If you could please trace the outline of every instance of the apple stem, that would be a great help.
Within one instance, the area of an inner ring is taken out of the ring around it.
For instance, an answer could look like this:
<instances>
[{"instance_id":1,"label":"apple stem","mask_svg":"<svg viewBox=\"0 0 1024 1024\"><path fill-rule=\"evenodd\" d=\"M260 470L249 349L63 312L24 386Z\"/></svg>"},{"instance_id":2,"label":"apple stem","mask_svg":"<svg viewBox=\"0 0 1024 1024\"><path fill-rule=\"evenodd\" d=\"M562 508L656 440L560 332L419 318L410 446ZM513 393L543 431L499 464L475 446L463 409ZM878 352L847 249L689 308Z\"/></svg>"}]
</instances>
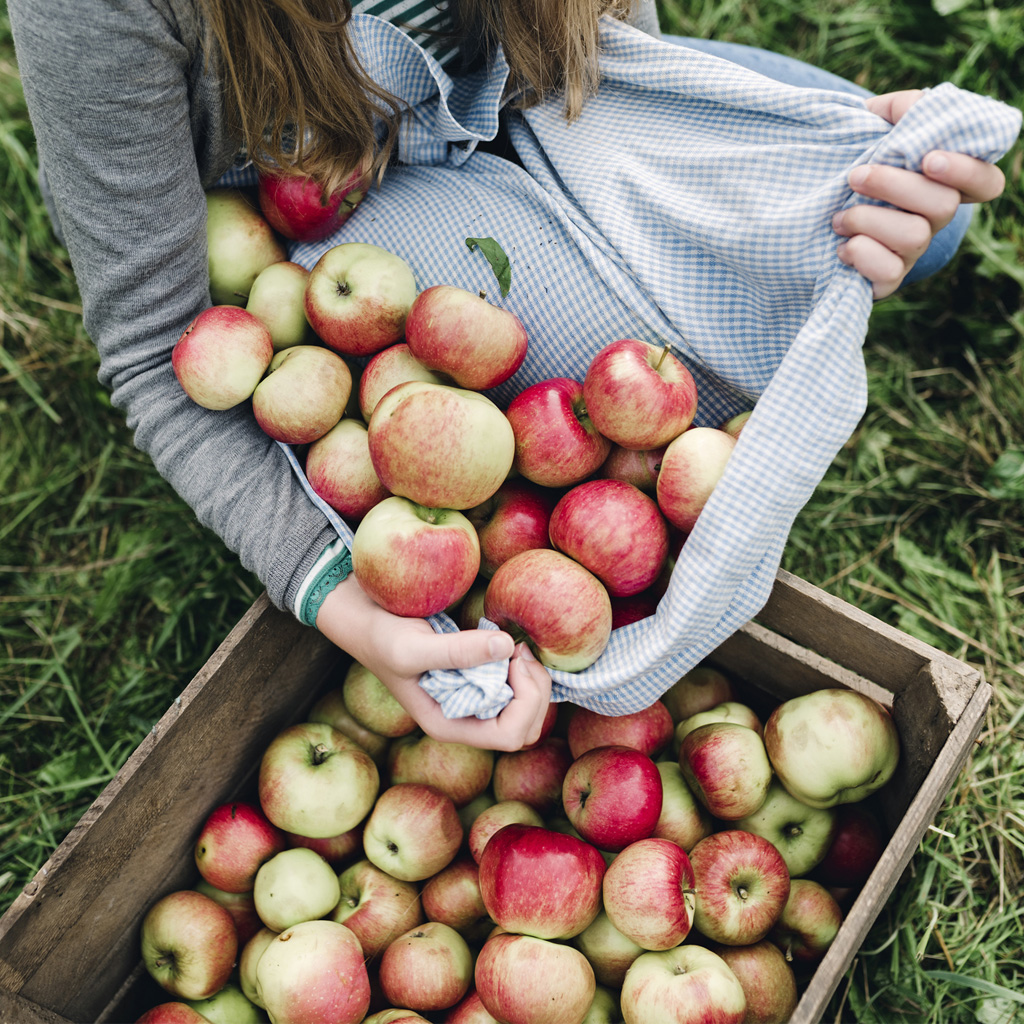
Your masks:
<instances>
[{"instance_id":1,"label":"apple stem","mask_svg":"<svg viewBox=\"0 0 1024 1024\"><path fill-rule=\"evenodd\" d=\"M486 300L486 291L482 289L478 289L478 294L481 299Z\"/></svg>"},{"instance_id":2,"label":"apple stem","mask_svg":"<svg viewBox=\"0 0 1024 1024\"><path fill-rule=\"evenodd\" d=\"M660 371L662 365L670 351L670 347L667 343L663 348L660 358L654 368L656 372Z\"/></svg>"},{"instance_id":3,"label":"apple stem","mask_svg":"<svg viewBox=\"0 0 1024 1024\"><path fill-rule=\"evenodd\" d=\"M328 747L324 744L320 743L313 748L313 752L312 761L313 765L318 765L323 763L328 759L329 755Z\"/></svg>"}]
</instances>

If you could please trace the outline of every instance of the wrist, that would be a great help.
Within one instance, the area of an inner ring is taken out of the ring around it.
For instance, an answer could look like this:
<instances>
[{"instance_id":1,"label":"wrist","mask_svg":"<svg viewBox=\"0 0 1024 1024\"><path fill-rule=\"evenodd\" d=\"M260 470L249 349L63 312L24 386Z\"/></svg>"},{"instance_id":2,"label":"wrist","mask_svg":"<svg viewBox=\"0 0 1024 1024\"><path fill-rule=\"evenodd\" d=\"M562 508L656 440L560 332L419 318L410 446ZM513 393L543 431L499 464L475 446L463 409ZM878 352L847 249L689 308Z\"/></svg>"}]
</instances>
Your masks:
<instances>
[{"instance_id":1,"label":"wrist","mask_svg":"<svg viewBox=\"0 0 1024 1024\"><path fill-rule=\"evenodd\" d=\"M293 610L299 620L307 625L315 627L320 610L328 597L350 574L352 569L351 555L347 546L340 539L326 546L300 586L295 599Z\"/></svg>"}]
</instances>

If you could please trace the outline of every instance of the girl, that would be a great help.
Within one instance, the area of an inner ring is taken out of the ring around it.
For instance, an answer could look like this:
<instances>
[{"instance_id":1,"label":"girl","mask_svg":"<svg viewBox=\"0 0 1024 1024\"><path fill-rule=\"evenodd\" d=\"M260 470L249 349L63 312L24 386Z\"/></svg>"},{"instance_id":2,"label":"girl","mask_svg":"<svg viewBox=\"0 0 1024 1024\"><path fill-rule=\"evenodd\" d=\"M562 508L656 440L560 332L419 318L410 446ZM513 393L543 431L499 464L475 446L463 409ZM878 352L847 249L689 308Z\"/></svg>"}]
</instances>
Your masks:
<instances>
[{"instance_id":1,"label":"girl","mask_svg":"<svg viewBox=\"0 0 1024 1024\"><path fill-rule=\"evenodd\" d=\"M536 739L552 692L549 674L505 633L479 630L437 635L424 621L395 618L367 598L352 575L342 578L345 555L332 528L298 484L278 447L259 430L245 406L219 414L199 409L181 392L168 357L184 326L209 304L204 192L248 160L255 169L292 165L331 187L367 158L378 175L430 200L439 179L458 195L459 174L472 175L491 154L475 152L477 142L506 153L495 112L553 104L573 123L599 88L599 19L631 17L652 32L650 5L632 10L627 0L456 0L436 6L403 0L356 3L365 33L381 49L357 54L348 0L9 0L8 7L51 214L68 249L82 295L85 325L101 354L100 377L158 469L266 586L272 602L298 614L378 675L431 736L498 749L515 749ZM963 202L986 201L1003 190L999 169L957 153L935 152L924 161L924 175L880 165L862 168L856 192L892 204L855 206L834 221L843 259L871 281L877 298L893 292ZM501 94L462 138L434 140L448 176L399 175L419 128L402 120L405 92L419 86L388 62L405 44L434 54L415 65L453 87L445 117L466 97L471 121L490 89ZM427 670L466 668L507 658L512 699L496 719L447 718L418 683ZM918 98L911 92L869 99L869 109L895 123ZM499 43L509 71L495 74ZM734 51L729 59L772 59ZM436 222L440 225L448 205L442 196ZM390 18L407 34L399 42ZM793 68L764 68L778 77Z\"/></svg>"}]
</instances>

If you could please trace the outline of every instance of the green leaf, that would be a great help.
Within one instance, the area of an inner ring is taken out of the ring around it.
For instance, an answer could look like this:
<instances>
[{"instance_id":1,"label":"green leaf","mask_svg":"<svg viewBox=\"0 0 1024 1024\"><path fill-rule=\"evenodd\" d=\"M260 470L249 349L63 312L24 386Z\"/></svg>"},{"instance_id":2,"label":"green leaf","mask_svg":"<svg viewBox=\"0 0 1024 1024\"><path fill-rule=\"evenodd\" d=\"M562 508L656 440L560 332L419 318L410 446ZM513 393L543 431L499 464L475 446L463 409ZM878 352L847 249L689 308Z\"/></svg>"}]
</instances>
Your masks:
<instances>
[{"instance_id":1,"label":"green leaf","mask_svg":"<svg viewBox=\"0 0 1024 1024\"><path fill-rule=\"evenodd\" d=\"M1016 992L1004 986L983 979L943 970L924 970L923 975L933 980L947 983L976 990L1001 999L1006 999L1024 1004L1024 993Z\"/></svg>"},{"instance_id":2,"label":"green leaf","mask_svg":"<svg viewBox=\"0 0 1024 1024\"><path fill-rule=\"evenodd\" d=\"M1024 452L1012 449L1003 452L984 475L983 486L996 499L1017 498L1024 498Z\"/></svg>"},{"instance_id":3,"label":"green leaf","mask_svg":"<svg viewBox=\"0 0 1024 1024\"><path fill-rule=\"evenodd\" d=\"M493 237L484 237L480 238L466 238L466 243L471 251L479 248L488 261L499 284L502 298L506 297L511 287L511 266L507 255L501 245Z\"/></svg>"},{"instance_id":4,"label":"green leaf","mask_svg":"<svg viewBox=\"0 0 1024 1024\"><path fill-rule=\"evenodd\" d=\"M975 0L932 0L932 7L935 12L941 16L947 16L958 12L972 5Z\"/></svg>"}]
</instances>

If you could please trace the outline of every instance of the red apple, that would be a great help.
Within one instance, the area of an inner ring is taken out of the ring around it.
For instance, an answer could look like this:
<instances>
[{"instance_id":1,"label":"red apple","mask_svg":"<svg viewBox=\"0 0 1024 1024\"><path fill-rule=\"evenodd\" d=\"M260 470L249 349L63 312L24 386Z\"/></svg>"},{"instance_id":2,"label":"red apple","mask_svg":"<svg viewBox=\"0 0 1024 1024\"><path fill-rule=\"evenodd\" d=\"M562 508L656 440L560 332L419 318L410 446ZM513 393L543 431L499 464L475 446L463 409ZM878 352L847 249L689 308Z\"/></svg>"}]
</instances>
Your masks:
<instances>
[{"instance_id":1,"label":"red apple","mask_svg":"<svg viewBox=\"0 0 1024 1024\"><path fill-rule=\"evenodd\" d=\"M746 996L747 1008L744 1024L787 1024L797 1006L798 994L796 980L792 969L779 948L771 941L763 940L752 945L733 947L715 944L712 950L725 961L740 983Z\"/></svg>"},{"instance_id":2,"label":"red apple","mask_svg":"<svg viewBox=\"0 0 1024 1024\"><path fill-rule=\"evenodd\" d=\"M436 787L450 797L457 808L465 806L485 791L491 782L496 752L460 743L441 741L423 734L403 736L392 743L388 758L388 772L391 783L410 782L422 783Z\"/></svg>"},{"instance_id":3,"label":"red apple","mask_svg":"<svg viewBox=\"0 0 1024 1024\"><path fill-rule=\"evenodd\" d=\"M723 722L716 722L698 728L686 736L680 747L679 763L683 774L691 789L708 811L715 817L725 821L735 821L753 814L764 802L773 776L763 741L757 732L744 726Z\"/></svg>"},{"instance_id":4,"label":"red apple","mask_svg":"<svg viewBox=\"0 0 1024 1024\"><path fill-rule=\"evenodd\" d=\"M804 964L814 964L822 958L834 940L842 923L842 912L836 900L823 885L810 879L794 878L791 882L789 896L770 934L781 949L786 959Z\"/></svg>"},{"instance_id":5,"label":"red apple","mask_svg":"<svg viewBox=\"0 0 1024 1024\"><path fill-rule=\"evenodd\" d=\"M661 777L653 760L642 752L626 746L606 746L591 749L576 758L566 773L562 793L564 810L570 822L584 839L602 850L617 852L636 842L652 835L662 809L662 790Z\"/></svg>"},{"instance_id":6,"label":"red apple","mask_svg":"<svg viewBox=\"0 0 1024 1024\"><path fill-rule=\"evenodd\" d=\"M539 812L527 803L520 800L502 800L481 811L472 823L468 833L468 844L470 853L474 861L478 863L485 847L493 834L508 824L528 824L536 826L543 826L544 822Z\"/></svg>"},{"instance_id":7,"label":"red apple","mask_svg":"<svg viewBox=\"0 0 1024 1024\"><path fill-rule=\"evenodd\" d=\"M208 1018L205 1017L186 1003L174 1001L162 1003L147 1010L138 1019L136 1024L209 1024Z\"/></svg>"},{"instance_id":8,"label":"red apple","mask_svg":"<svg viewBox=\"0 0 1024 1024\"><path fill-rule=\"evenodd\" d=\"M272 1020L292 1024L359 1024L365 1016L370 1004L370 984L359 941L346 926L328 920L305 921L281 933L268 943L256 966L257 992Z\"/></svg>"},{"instance_id":9,"label":"red apple","mask_svg":"<svg viewBox=\"0 0 1024 1024\"><path fill-rule=\"evenodd\" d=\"M370 457L367 427L357 420L343 418L331 429L312 443L307 452L305 468L306 477L313 491L344 517L355 520L363 518L369 510L389 496L389 492L380 482Z\"/></svg>"},{"instance_id":10,"label":"red apple","mask_svg":"<svg viewBox=\"0 0 1024 1024\"><path fill-rule=\"evenodd\" d=\"M339 875L340 897L329 918L348 927L360 941L365 958L371 960L380 954L393 939L425 921L417 887L412 883L395 878L364 858L347 868Z\"/></svg>"},{"instance_id":11,"label":"red apple","mask_svg":"<svg viewBox=\"0 0 1024 1024\"><path fill-rule=\"evenodd\" d=\"M549 522L558 497L557 492L540 486L521 478L510 478L505 481L489 499L465 513L477 530L481 548L481 574L490 579L501 564L522 551L551 547L549 536Z\"/></svg>"},{"instance_id":12,"label":"red apple","mask_svg":"<svg viewBox=\"0 0 1024 1024\"><path fill-rule=\"evenodd\" d=\"M454 804L449 796L435 787L419 783L397 783L384 790L377 799L364 829L364 848L367 858L383 871L403 881L421 881L437 873L454 859L462 843L464 833Z\"/></svg>"},{"instance_id":13,"label":"red apple","mask_svg":"<svg viewBox=\"0 0 1024 1024\"><path fill-rule=\"evenodd\" d=\"M240 188L215 188L206 191L208 264L211 298L214 304L245 305L252 285L259 273L268 266L287 258L285 249L249 194Z\"/></svg>"},{"instance_id":14,"label":"red apple","mask_svg":"<svg viewBox=\"0 0 1024 1024\"><path fill-rule=\"evenodd\" d=\"M394 386L377 404L368 425L370 455L382 484L393 493L429 507L464 510L477 506L496 492L512 467L515 443L511 424L499 408L484 395L463 389L416 380Z\"/></svg>"},{"instance_id":15,"label":"red apple","mask_svg":"<svg viewBox=\"0 0 1024 1024\"><path fill-rule=\"evenodd\" d=\"M384 995L392 1004L426 1012L442 1010L453 1006L466 994L473 977L473 958L468 946L460 934L448 925L430 920L409 930L392 941L382 953L379 968L379 979Z\"/></svg>"},{"instance_id":16,"label":"red apple","mask_svg":"<svg viewBox=\"0 0 1024 1024\"><path fill-rule=\"evenodd\" d=\"M666 951L651 951L639 956L627 973L620 995L620 1004L625 1024L650 1024L663 1021L675 1024L740 1024L745 1018L746 1000L741 985L721 957L699 945L684 944Z\"/></svg>"},{"instance_id":17,"label":"red apple","mask_svg":"<svg viewBox=\"0 0 1024 1024\"><path fill-rule=\"evenodd\" d=\"M324 252L310 273L305 295L305 311L310 324L318 336L331 348L345 355L368 356L397 342L403 335L406 318L416 295L415 278L409 265L399 256L383 248L366 243L352 242L337 245Z\"/></svg>"},{"instance_id":18,"label":"red apple","mask_svg":"<svg viewBox=\"0 0 1024 1024\"><path fill-rule=\"evenodd\" d=\"M666 446L662 445L652 449L640 450L626 448L613 443L610 453L600 468L600 477L631 483L646 494L653 497L656 492L657 477Z\"/></svg>"},{"instance_id":19,"label":"red apple","mask_svg":"<svg viewBox=\"0 0 1024 1024\"><path fill-rule=\"evenodd\" d=\"M582 564L603 582L611 596L627 596L639 593L653 584L662 571L668 552L668 527L655 501L630 484L615 480L597 479L575 485L559 500L551 515L549 533L552 545Z\"/></svg>"},{"instance_id":20,"label":"red apple","mask_svg":"<svg viewBox=\"0 0 1024 1024\"><path fill-rule=\"evenodd\" d=\"M653 587L638 594L625 597L611 597L613 630L623 627L651 616L656 613L660 599L659 595Z\"/></svg>"},{"instance_id":21,"label":"red apple","mask_svg":"<svg viewBox=\"0 0 1024 1024\"><path fill-rule=\"evenodd\" d=\"M362 825L332 837L310 837L300 836L293 833L286 833L289 847L304 847L317 853L336 870L340 868L362 852Z\"/></svg>"},{"instance_id":22,"label":"red apple","mask_svg":"<svg viewBox=\"0 0 1024 1024\"><path fill-rule=\"evenodd\" d=\"M647 950L665 950L679 945L689 933L693 920L695 901L694 872L687 854L676 844L667 839L647 838L635 842L623 849L607 868L603 883L603 905L611 923L623 934Z\"/></svg>"},{"instance_id":23,"label":"red apple","mask_svg":"<svg viewBox=\"0 0 1024 1024\"><path fill-rule=\"evenodd\" d=\"M587 928L601 908L601 884L605 870L605 860L593 846L575 837L531 825L509 824L491 836L479 861L479 885L484 904L491 919L505 930L550 939L570 938Z\"/></svg>"},{"instance_id":24,"label":"red apple","mask_svg":"<svg viewBox=\"0 0 1024 1024\"><path fill-rule=\"evenodd\" d=\"M518 394L508 406L507 414L515 435L515 467L521 475L542 486L565 487L581 482L597 471L606 459L610 449L610 443L594 426L585 407L582 384L568 378L554 378L531 385Z\"/></svg>"},{"instance_id":25,"label":"red apple","mask_svg":"<svg viewBox=\"0 0 1024 1024\"><path fill-rule=\"evenodd\" d=\"M386 393L399 384L411 381L419 381L440 384L451 384L449 379L425 367L411 352L407 343L399 342L374 354L367 363L361 375L358 392L360 414L367 424L378 402Z\"/></svg>"},{"instance_id":26,"label":"red apple","mask_svg":"<svg viewBox=\"0 0 1024 1024\"><path fill-rule=\"evenodd\" d=\"M789 895L790 879L783 858L771 843L759 836L735 828L712 834L699 842L689 854L695 877L696 899L694 925L708 939L729 945L749 945L764 939L776 922Z\"/></svg>"},{"instance_id":27,"label":"red apple","mask_svg":"<svg viewBox=\"0 0 1024 1024\"><path fill-rule=\"evenodd\" d=\"M697 409L697 389L690 371L667 349L633 339L621 339L603 347L591 361L584 382L584 400L594 424L601 433L622 447L643 450L666 445L690 426Z\"/></svg>"},{"instance_id":28,"label":"red apple","mask_svg":"<svg viewBox=\"0 0 1024 1024\"><path fill-rule=\"evenodd\" d=\"M238 942L240 948L264 926L255 908L252 892L232 893L214 887L201 877L194 886L195 890L209 897L226 909L231 916L235 924Z\"/></svg>"},{"instance_id":29,"label":"red apple","mask_svg":"<svg viewBox=\"0 0 1024 1024\"><path fill-rule=\"evenodd\" d=\"M363 590L380 606L396 615L417 618L427 617L443 610L463 597L476 578L480 562L479 544L475 530L465 516L454 509L424 506L403 497L394 496L383 499L366 513L356 530L351 546L353 572Z\"/></svg>"},{"instance_id":30,"label":"red apple","mask_svg":"<svg viewBox=\"0 0 1024 1024\"><path fill-rule=\"evenodd\" d=\"M184 999L203 999L214 994L228 981L235 962L238 943L234 922L229 912L211 898L193 890L179 890L164 896L151 906L144 917L141 928L141 955L148 973L165 990Z\"/></svg>"},{"instance_id":31,"label":"red apple","mask_svg":"<svg viewBox=\"0 0 1024 1024\"><path fill-rule=\"evenodd\" d=\"M353 828L362 821L373 805L379 789L379 775L375 763L362 748L329 725L309 722L286 727L269 744L261 760L258 783L260 804L268 819L283 830L317 838L336 836Z\"/></svg>"},{"instance_id":32,"label":"red apple","mask_svg":"<svg viewBox=\"0 0 1024 1024\"><path fill-rule=\"evenodd\" d=\"M580 707L573 708L567 729L567 738L573 757L577 758L587 751L596 747L615 745L627 746L638 750L653 758L671 743L673 728L671 717L661 701L656 701L643 710L618 716L603 715L597 712Z\"/></svg>"},{"instance_id":33,"label":"red apple","mask_svg":"<svg viewBox=\"0 0 1024 1024\"><path fill-rule=\"evenodd\" d=\"M428 880L422 889L421 900L426 919L445 924L459 932L464 938L473 939L483 927L484 934L494 925L489 919L480 893L477 861L468 856L460 856Z\"/></svg>"},{"instance_id":34,"label":"red apple","mask_svg":"<svg viewBox=\"0 0 1024 1024\"><path fill-rule=\"evenodd\" d=\"M471 989L464 998L445 1015L443 1024L500 1024L494 1016L487 1010L475 989Z\"/></svg>"},{"instance_id":35,"label":"red apple","mask_svg":"<svg viewBox=\"0 0 1024 1024\"><path fill-rule=\"evenodd\" d=\"M573 947L522 934L501 934L490 938L481 949L475 968L476 989L486 1009L499 1020L511 1024L578 1024L582 1022L594 998L595 983L593 970L582 953Z\"/></svg>"},{"instance_id":36,"label":"red apple","mask_svg":"<svg viewBox=\"0 0 1024 1024\"><path fill-rule=\"evenodd\" d=\"M405 335L412 354L428 368L451 377L460 387L481 391L495 387L507 380L518 370L526 357L528 341L525 329L516 315L491 303L482 295L449 285L436 285L426 289L417 296L407 319Z\"/></svg>"},{"instance_id":37,"label":"red apple","mask_svg":"<svg viewBox=\"0 0 1024 1024\"><path fill-rule=\"evenodd\" d=\"M670 523L687 533L692 531L699 515L722 475L736 443L735 437L713 428L699 427L687 430L669 444L663 457L657 483L657 504Z\"/></svg>"},{"instance_id":38,"label":"red apple","mask_svg":"<svg viewBox=\"0 0 1024 1024\"><path fill-rule=\"evenodd\" d=\"M523 801L544 817L562 809L562 787L565 775L574 759L564 738L551 735L532 747L518 751L500 753L495 762L492 783L496 801Z\"/></svg>"},{"instance_id":39,"label":"red apple","mask_svg":"<svg viewBox=\"0 0 1024 1024\"><path fill-rule=\"evenodd\" d=\"M270 822L259 806L244 802L233 802L218 806L207 818L201 830L194 849L196 864L203 878L218 889L231 893L244 893L252 890L257 870L264 862L287 847L284 833Z\"/></svg>"},{"instance_id":40,"label":"red apple","mask_svg":"<svg viewBox=\"0 0 1024 1024\"><path fill-rule=\"evenodd\" d=\"M607 591L597 578L577 562L556 551L535 548L515 555L497 569L485 594L485 616L518 641L526 640L537 657L547 667L572 672L581 671L597 660L607 644L611 631L611 606Z\"/></svg>"},{"instance_id":41,"label":"red apple","mask_svg":"<svg viewBox=\"0 0 1024 1024\"><path fill-rule=\"evenodd\" d=\"M259 204L264 216L274 229L288 239L303 242L319 241L330 235L345 223L365 194L368 184L364 168L357 168L340 187L328 195L320 183L300 173L261 174L258 183Z\"/></svg>"},{"instance_id":42,"label":"red apple","mask_svg":"<svg viewBox=\"0 0 1024 1024\"><path fill-rule=\"evenodd\" d=\"M880 858L885 846L885 842L879 821L873 813L860 804L844 804L836 807L835 832L823 859L814 870L813 877L826 886L841 887L856 887L864 884Z\"/></svg>"},{"instance_id":43,"label":"red apple","mask_svg":"<svg viewBox=\"0 0 1024 1024\"><path fill-rule=\"evenodd\" d=\"M274 355L270 332L263 323L246 310L230 305L217 305L204 310L188 325L174 346L171 357L173 370L183 390L197 404L208 409L220 411L234 407L251 397Z\"/></svg>"}]
</instances>

